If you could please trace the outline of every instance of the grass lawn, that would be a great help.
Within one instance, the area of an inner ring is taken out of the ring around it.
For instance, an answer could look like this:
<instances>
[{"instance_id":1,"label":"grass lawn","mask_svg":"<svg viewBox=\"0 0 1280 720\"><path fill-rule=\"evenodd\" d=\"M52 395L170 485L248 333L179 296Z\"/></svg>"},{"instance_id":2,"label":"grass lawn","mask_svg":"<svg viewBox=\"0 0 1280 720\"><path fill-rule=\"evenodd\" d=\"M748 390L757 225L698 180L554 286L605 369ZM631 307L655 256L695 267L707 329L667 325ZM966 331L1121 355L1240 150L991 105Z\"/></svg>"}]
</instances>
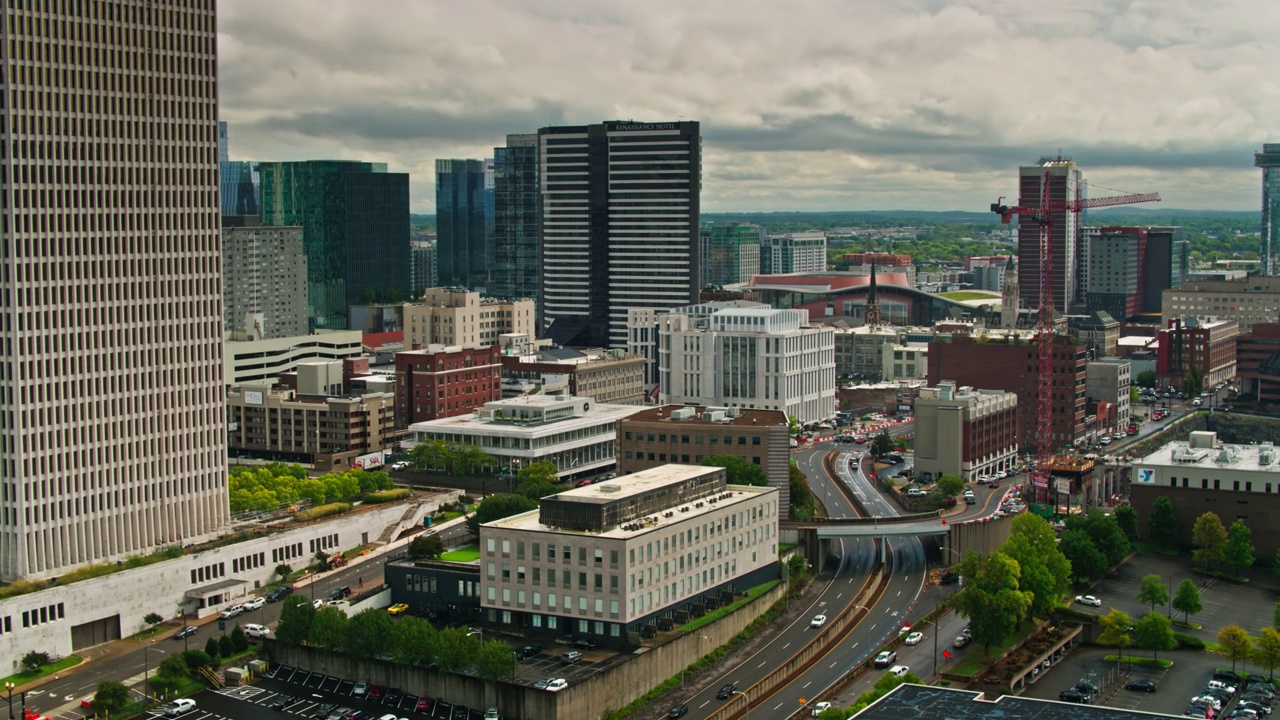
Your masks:
<instances>
[{"instance_id":1,"label":"grass lawn","mask_svg":"<svg viewBox=\"0 0 1280 720\"><path fill-rule=\"evenodd\" d=\"M172 628L161 624L152 626L138 633L132 635L127 639L138 641L145 640Z\"/></svg>"},{"instance_id":2,"label":"grass lawn","mask_svg":"<svg viewBox=\"0 0 1280 720\"><path fill-rule=\"evenodd\" d=\"M459 562L461 563L477 561L481 555L477 545L470 545L451 551L444 553L441 557L442 560L450 562Z\"/></svg>"},{"instance_id":3,"label":"grass lawn","mask_svg":"<svg viewBox=\"0 0 1280 720\"><path fill-rule=\"evenodd\" d=\"M977 291L954 291L939 294L940 296L957 301L965 301L983 299L999 299L1001 296L997 293Z\"/></svg>"},{"instance_id":4,"label":"grass lawn","mask_svg":"<svg viewBox=\"0 0 1280 720\"><path fill-rule=\"evenodd\" d=\"M973 660L966 659L959 663L952 669L949 672L967 677L972 677L979 673L985 667L985 663L980 663Z\"/></svg>"},{"instance_id":5,"label":"grass lawn","mask_svg":"<svg viewBox=\"0 0 1280 720\"><path fill-rule=\"evenodd\" d=\"M745 597L694 620L680 627L683 632L691 632L725 616L770 590L781 582L781 580L773 580L749 589Z\"/></svg>"},{"instance_id":6,"label":"grass lawn","mask_svg":"<svg viewBox=\"0 0 1280 720\"><path fill-rule=\"evenodd\" d=\"M41 667L38 671L32 672L25 671L3 678L3 682L11 682L15 685L21 685L30 681L56 673L79 664L82 660L79 656L71 655L53 663Z\"/></svg>"},{"instance_id":7,"label":"grass lawn","mask_svg":"<svg viewBox=\"0 0 1280 720\"><path fill-rule=\"evenodd\" d=\"M367 545L359 545L359 546L343 552L343 556L348 560L358 557L363 552L371 547Z\"/></svg>"},{"instance_id":8,"label":"grass lawn","mask_svg":"<svg viewBox=\"0 0 1280 720\"><path fill-rule=\"evenodd\" d=\"M463 514L455 511L448 511L440 513L433 517L433 524L441 524L450 520L458 518Z\"/></svg>"}]
</instances>

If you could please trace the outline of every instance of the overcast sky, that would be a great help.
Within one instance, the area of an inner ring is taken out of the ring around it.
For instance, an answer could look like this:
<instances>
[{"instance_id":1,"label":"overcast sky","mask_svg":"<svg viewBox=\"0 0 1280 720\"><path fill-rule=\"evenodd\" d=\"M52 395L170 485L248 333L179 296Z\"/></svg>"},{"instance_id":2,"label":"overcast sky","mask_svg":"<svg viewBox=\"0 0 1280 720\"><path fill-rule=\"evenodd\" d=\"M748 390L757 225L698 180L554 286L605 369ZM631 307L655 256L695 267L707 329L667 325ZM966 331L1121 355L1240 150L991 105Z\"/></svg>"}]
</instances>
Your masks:
<instances>
[{"instance_id":1,"label":"overcast sky","mask_svg":"<svg viewBox=\"0 0 1280 720\"><path fill-rule=\"evenodd\" d=\"M410 172L413 212L434 212L434 159L490 157L508 133L531 132L542 126L633 119L638 121L697 120L703 125L703 211L918 209L983 211L999 195L1015 195L1018 166L1060 150L1082 166L1092 196L1115 194L1106 188L1163 194L1163 207L1248 210L1260 207L1260 171L1251 164L1263 141L1280 141L1280 14L1269 0L650 0L220 0L220 115L229 122L232 159L277 160L336 158L387 162L392 170Z\"/></svg>"}]
</instances>

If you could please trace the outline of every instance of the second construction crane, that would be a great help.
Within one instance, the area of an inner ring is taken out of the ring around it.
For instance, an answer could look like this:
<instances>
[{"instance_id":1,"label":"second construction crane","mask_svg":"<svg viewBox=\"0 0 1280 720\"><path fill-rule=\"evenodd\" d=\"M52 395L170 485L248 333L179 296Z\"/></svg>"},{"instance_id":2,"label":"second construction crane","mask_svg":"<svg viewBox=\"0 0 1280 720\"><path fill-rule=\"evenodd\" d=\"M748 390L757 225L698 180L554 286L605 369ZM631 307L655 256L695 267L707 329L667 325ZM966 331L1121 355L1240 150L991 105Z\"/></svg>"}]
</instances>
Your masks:
<instances>
[{"instance_id":1,"label":"second construction crane","mask_svg":"<svg viewBox=\"0 0 1280 720\"><path fill-rule=\"evenodd\" d=\"M1053 215L1059 212L1079 212L1085 209L1159 201L1158 193L1129 194L1095 198L1071 198L1054 200L1051 192L1055 177L1049 170L1041 177L1039 197L1021 198L1021 204L1012 206L1003 205L1003 196L990 206L990 210L1000 215L1002 224L1010 224L1014 215L1033 218L1039 229L1038 305L1037 342L1038 349L1037 380L1037 417L1035 441L1037 454L1037 466L1033 476L1037 488L1047 487L1048 481L1046 467L1053 455L1052 414L1053 366L1052 361L1054 321L1053 264Z\"/></svg>"}]
</instances>

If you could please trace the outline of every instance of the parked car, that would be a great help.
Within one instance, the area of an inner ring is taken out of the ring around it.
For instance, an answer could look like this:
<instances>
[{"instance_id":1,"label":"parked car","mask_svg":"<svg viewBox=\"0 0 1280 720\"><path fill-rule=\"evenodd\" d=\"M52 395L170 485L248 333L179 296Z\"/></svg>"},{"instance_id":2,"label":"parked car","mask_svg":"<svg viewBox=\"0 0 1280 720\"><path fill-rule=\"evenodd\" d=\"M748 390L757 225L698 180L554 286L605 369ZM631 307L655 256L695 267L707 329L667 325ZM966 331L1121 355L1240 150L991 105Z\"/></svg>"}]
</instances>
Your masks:
<instances>
[{"instance_id":1,"label":"parked car","mask_svg":"<svg viewBox=\"0 0 1280 720\"><path fill-rule=\"evenodd\" d=\"M526 645L521 648L516 650L515 653L518 660L530 659L537 656L541 651L540 647L533 645Z\"/></svg>"},{"instance_id":2,"label":"parked car","mask_svg":"<svg viewBox=\"0 0 1280 720\"><path fill-rule=\"evenodd\" d=\"M923 633L916 631L907 635L904 641L906 645L915 645L920 643L924 639Z\"/></svg>"},{"instance_id":3,"label":"parked car","mask_svg":"<svg viewBox=\"0 0 1280 720\"><path fill-rule=\"evenodd\" d=\"M407 470L409 466L409 463L404 461L399 461L392 464L391 468L396 471L400 471Z\"/></svg>"},{"instance_id":4,"label":"parked car","mask_svg":"<svg viewBox=\"0 0 1280 720\"><path fill-rule=\"evenodd\" d=\"M356 682L352 691L352 696L357 697L362 697L366 695L370 687L367 682Z\"/></svg>"},{"instance_id":5,"label":"parked car","mask_svg":"<svg viewBox=\"0 0 1280 720\"><path fill-rule=\"evenodd\" d=\"M398 705L403 696L403 692L401 690L394 688L389 688L384 695L383 703L389 705L395 706Z\"/></svg>"},{"instance_id":6,"label":"parked car","mask_svg":"<svg viewBox=\"0 0 1280 720\"><path fill-rule=\"evenodd\" d=\"M571 644L572 647L582 650L594 650L598 647L596 642L585 639L576 639Z\"/></svg>"},{"instance_id":7,"label":"parked car","mask_svg":"<svg viewBox=\"0 0 1280 720\"><path fill-rule=\"evenodd\" d=\"M418 713L430 713L432 706L432 701L430 697L422 696L418 698L414 708L414 711Z\"/></svg>"},{"instance_id":8,"label":"parked car","mask_svg":"<svg viewBox=\"0 0 1280 720\"><path fill-rule=\"evenodd\" d=\"M546 689L552 680L551 678L542 678L534 683L533 687L536 689Z\"/></svg>"},{"instance_id":9,"label":"parked car","mask_svg":"<svg viewBox=\"0 0 1280 720\"><path fill-rule=\"evenodd\" d=\"M497 708L491 708L486 709L484 716L484 720L500 720L500 716Z\"/></svg>"},{"instance_id":10,"label":"parked car","mask_svg":"<svg viewBox=\"0 0 1280 720\"><path fill-rule=\"evenodd\" d=\"M582 653L578 651L567 651L562 656L562 662L569 664L574 664L580 662L583 657Z\"/></svg>"},{"instance_id":11,"label":"parked car","mask_svg":"<svg viewBox=\"0 0 1280 720\"><path fill-rule=\"evenodd\" d=\"M547 691L554 692L559 692L568 687L568 681L559 677L548 682L545 688Z\"/></svg>"},{"instance_id":12,"label":"parked car","mask_svg":"<svg viewBox=\"0 0 1280 720\"><path fill-rule=\"evenodd\" d=\"M275 697L268 707L274 710L282 710L298 701L296 697L282 694Z\"/></svg>"},{"instance_id":13,"label":"parked car","mask_svg":"<svg viewBox=\"0 0 1280 720\"><path fill-rule=\"evenodd\" d=\"M1100 692L1100 688L1094 684L1088 681L1081 680L1074 685L1074 689L1089 696L1095 696Z\"/></svg>"},{"instance_id":14,"label":"parked car","mask_svg":"<svg viewBox=\"0 0 1280 720\"><path fill-rule=\"evenodd\" d=\"M814 617L811 621L811 628L820 628L824 626L827 621L827 616L824 614L819 614Z\"/></svg>"},{"instance_id":15,"label":"parked car","mask_svg":"<svg viewBox=\"0 0 1280 720\"><path fill-rule=\"evenodd\" d=\"M827 701L823 701L815 704L811 712L811 717L817 717L824 711L832 707L832 703Z\"/></svg>"},{"instance_id":16,"label":"parked car","mask_svg":"<svg viewBox=\"0 0 1280 720\"><path fill-rule=\"evenodd\" d=\"M736 681L722 686L717 694L717 699L729 699L737 690L738 684Z\"/></svg>"},{"instance_id":17,"label":"parked car","mask_svg":"<svg viewBox=\"0 0 1280 720\"><path fill-rule=\"evenodd\" d=\"M386 691L385 687L378 685L371 685L366 694L366 699L371 701L380 702Z\"/></svg>"},{"instance_id":18,"label":"parked car","mask_svg":"<svg viewBox=\"0 0 1280 720\"><path fill-rule=\"evenodd\" d=\"M1089 700L1086 695L1073 688L1060 692L1058 698L1060 701L1080 704L1088 704Z\"/></svg>"},{"instance_id":19,"label":"parked car","mask_svg":"<svg viewBox=\"0 0 1280 720\"><path fill-rule=\"evenodd\" d=\"M889 669L889 673L898 678L904 678L910 671L909 667L904 665L895 665Z\"/></svg>"},{"instance_id":20,"label":"parked car","mask_svg":"<svg viewBox=\"0 0 1280 720\"><path fill-rule=\"evenodd\" d=\"M177 717L193 710L196 708L196 702L189 698L179 698L161 707L161 712L167 717Z\"/></svg>"},{"instance_id":21,"label":"parked car","mask_svg":"<svg viewBox=\"0 0 1280 720\"><path fill-rule=\"evenodd\" d=\"M1095 607L1099 607L1102 605L1102 601L1095 596L1089 595L1075 596L1075 602L1081 604Z\"/></svg>"},{"instance_id":22,"label":"parked car","mask_svg":"<svg viewBox=\"0 0 1280 720\"><path fill-rule=\"evenodd\" d=\"M259 638L257 639L268 637L269 633L269 629L264 626L259 624L250 623L243 626L242 630L245 636L249 638Z\"/></svg>"},{"instance_id":23,"label":"parked car","mask_svg":"<svg viewBox=\"0 0 1280 720\"><path fill-rule=\"evenodd\" d=\"M239 604L234 604L225 608L218 614L221 619L231 619L238 616L244 612L243 606Z\"/></svg>"},{"instance_id":24,"label":"parked car","mask_svg":"<svg viewBox=\"0 0 1280 720\"><path fill-rule=\"evenodd\" d=\"M397 603L388 607L388 614L392 616L400 615L405 613L410 609L407 603Z\"/></svg>"},{"instance_id":25,"label":"parked car","mask_svg":"<svg viewBox=\"0 0 1280 720\"><path fill-rule=\"evenodd\" d=\"M260 609L264 607L266 603L265 597L252 597L244 602L242 605L243 612L247 612Z\"/></svg>"},{"instance_id":26,"label":"parked car","mask_svg":"<svg viewBox=\"0 0 1280 720\"><path fill-rule=\"evenodd\" d=\"M1150 680L1142 679L1136 679L1126 682L1124 688L1127 690L1138 691L1150 693L1156 692L1157 688L1156 683Z\"/></svg>"},{"instance_id":27,"label":"parked car","mask_svg":"<svg viewBox=\"0 0 1280 720\"><path fill-rule=\"evenodd\" d=\"M267 595L266 600L268 602L277 602L282 600L286 597L293 593L293 589L287 586L283 586L273 590Z\"/></svg>"},{"instance_id":28,"label":"parked car","mask_svg":"<svg viewBox=\"0 0 1280 720\"><path fill-rule=\"evenodd\" d=\"M886 650L879 653L875 658L873 664L876 669L886 668L892 665L896 659L896 652L890 650Z\"/></svg>"},{"instance_id":29,"label":"parked car","mask_svg":"<svg viewBox=\"0 0 1280 720\"><path fill-rule=\"evenodd\" d=\"M173 639L178 640L195 635L198 631L198 626L185 626L180 629L173 635Z\"/></svg>"}]
</instances>

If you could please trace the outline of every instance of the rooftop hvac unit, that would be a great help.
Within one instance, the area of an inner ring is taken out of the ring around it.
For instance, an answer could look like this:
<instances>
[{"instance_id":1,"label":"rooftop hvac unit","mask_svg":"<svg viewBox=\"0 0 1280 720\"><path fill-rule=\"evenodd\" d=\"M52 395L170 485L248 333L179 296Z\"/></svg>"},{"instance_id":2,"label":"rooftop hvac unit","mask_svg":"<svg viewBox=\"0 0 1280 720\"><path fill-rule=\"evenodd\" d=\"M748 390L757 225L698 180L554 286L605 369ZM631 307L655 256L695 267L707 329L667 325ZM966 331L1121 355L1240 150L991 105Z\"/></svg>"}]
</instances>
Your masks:
<instances>
[{"instance_id":1,"label":"rooftop hvac unit","mask_svg":"<svg viewBox=\"0 0 1280 720\"><path fill-rule=\"evenodd\" d=\"M715 411L707 411L703 413L702 418L703 422L718 422L724 419L725 415L723 410L717 410Z\"/></svg>"},{"instance_id":2,"label":"rooftop hvac unit","mask_svg":"<svg viewBox=\"0 0 1280 720\"><path fill-rule=\"evenodd\" d=\"M1268 447L1264 447L1259 450L1259 459L1258 461L1260 466L1265 466L1273 464L1275 461L1275 452L1274 448Z\"/></svg>"},{"instance_id":3,"label":"rooftop hvac unit","mask_svg":"<svg viewBox=\"0 0 1280 720\"><path fill-rule=\"evenodd\" d=\"M600 486L601 492L606 493L618 493L621 489L621 485L613 483L605 483Z\"/></svg>"},{"instance_id":4,"label":"rooftop hvac unit","mask_svg":"<svg viewBox=\"0 0 1280 720\"><path fill-rule=\"evenodd\" d=\"M696 412L695 408L689 407L684 407L671 411L670 416L671 420L685 420L693 418Z\"/></svg>"}]
</instances>

